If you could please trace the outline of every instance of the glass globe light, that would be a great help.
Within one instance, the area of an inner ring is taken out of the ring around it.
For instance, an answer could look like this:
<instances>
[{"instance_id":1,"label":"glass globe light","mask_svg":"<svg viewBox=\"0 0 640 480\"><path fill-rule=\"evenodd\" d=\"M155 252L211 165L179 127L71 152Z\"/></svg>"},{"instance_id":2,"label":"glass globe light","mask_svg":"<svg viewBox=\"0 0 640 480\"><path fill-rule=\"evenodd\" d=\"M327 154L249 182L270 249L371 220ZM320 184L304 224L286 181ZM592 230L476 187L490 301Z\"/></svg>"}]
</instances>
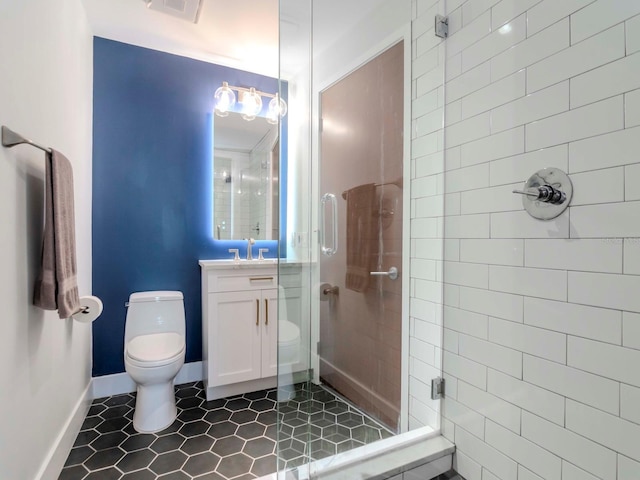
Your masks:
<instances>
[{"instance_id":1,"label":"glass globe light","mask_svg":"<svg viewBox=\"0 0 640 480\"><path fill-rule=\"evenodd\" d=\"M280 118L284 117L287 113L287 105L285 101L279 97L277 92L275 96L269 103L267 115L267 122L271 124L277 124Z\"/></svg>"},{"instance_id":2,"label":"glass globe light","mask_svg":"<svg viewBox=\"0 0 640 480\"><path fill-rule=\"evenodd\" d=\"M242 117L244 120L251 121L255 119L257 115L261 112L262 108L262 99L260 95L256 92L255 88L251 87L249 92L244 94L242 98L242 102L243 106L242 111Z\"/></svg>"},{"instance_id":3,"label":"glass globe light","mask_svg":"<svg viewBox=\"0 0 640 480\"><path fill-rule=\"evenodd\" d=\"M214 94L214 108L216 115L221 117L225 117L229 114L229 110L234 106L236 102L236 98L235 94L231 88L229 87L227 82L223 82L223 85L216 90Z\"/></svg>"}]
</instances>

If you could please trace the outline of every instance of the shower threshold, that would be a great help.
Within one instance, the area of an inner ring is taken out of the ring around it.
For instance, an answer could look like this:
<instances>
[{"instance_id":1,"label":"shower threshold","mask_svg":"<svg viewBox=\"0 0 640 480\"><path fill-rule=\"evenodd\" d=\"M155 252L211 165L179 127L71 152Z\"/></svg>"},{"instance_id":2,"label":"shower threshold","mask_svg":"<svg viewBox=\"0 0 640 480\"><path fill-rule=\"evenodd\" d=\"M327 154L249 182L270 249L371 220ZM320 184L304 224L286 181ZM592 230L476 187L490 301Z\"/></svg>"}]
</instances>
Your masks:
<instances>
[{"instance_id":1,"label":"shower threshold","mask_svg":"<svg viewBox=\"0 0 640 480\"><path fill-rule=\"evenodd\" d=\"M388 479L407 471L420 468L421 478L432 478L450 471L452 467L452 457L456 446L429 427L422 427L418 429L391 437L341 453L290 469L259 477L259 480L315 480L366 479L377 480Z\"/></svg>"}]
</instances>

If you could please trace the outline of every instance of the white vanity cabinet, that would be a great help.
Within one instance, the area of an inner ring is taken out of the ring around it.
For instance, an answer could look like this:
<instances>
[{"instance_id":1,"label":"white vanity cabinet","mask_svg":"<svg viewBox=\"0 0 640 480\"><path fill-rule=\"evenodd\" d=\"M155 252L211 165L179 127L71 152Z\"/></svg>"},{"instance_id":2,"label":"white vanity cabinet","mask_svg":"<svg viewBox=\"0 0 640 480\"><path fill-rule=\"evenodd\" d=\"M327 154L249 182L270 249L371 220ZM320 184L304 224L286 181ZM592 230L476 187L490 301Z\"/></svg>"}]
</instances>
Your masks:
<instances>
[{"instance_id":1,"label":"white vanity cabinet","mask_svg":"<svg viewBox=\"0 0 640 480\"><path fill-rule=\"evenodd\" d=\"M237 264L229 262L201 261L202 275L202 318L204 382L208 400L269 388L275 387L278 371L278 284L277 265L273 263L252 263L248 261Z\"/></svg>"}]
</instances>

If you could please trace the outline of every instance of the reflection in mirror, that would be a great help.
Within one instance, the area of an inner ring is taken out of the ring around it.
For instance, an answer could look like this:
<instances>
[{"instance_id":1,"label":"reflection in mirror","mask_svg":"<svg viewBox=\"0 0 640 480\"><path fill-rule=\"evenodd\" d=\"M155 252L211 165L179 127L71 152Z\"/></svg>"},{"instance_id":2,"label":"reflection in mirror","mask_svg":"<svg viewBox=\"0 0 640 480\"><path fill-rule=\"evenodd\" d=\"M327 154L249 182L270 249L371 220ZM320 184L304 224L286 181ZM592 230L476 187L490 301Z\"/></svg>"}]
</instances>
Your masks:
<instances>
[{"instance_id":1,"label":"reflection in mirror","mask_svg":"<svg viewBox=\"0 0 640 480\"><path fill-rule=\"evenodd\" d=\"M240 114L231 112L225 117L216 116L214 120L214 139L213 194L214 235L216 239L223 240L250 238L268 240L278 238L278 164L279 160L278 127L267 122L265 118L259 117L252 121L245 121Z\"/></svg>"}]
</instances>

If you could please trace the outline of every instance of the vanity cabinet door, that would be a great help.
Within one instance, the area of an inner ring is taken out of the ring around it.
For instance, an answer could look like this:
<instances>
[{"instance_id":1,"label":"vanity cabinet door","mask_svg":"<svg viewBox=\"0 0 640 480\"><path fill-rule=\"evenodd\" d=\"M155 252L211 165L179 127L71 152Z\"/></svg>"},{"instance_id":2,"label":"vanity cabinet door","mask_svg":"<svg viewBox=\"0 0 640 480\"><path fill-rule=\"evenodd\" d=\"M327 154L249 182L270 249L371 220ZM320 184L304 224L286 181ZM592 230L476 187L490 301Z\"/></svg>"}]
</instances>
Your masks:
<instances>
[{"instance_id":1,"label":"vanity cabinet door","mask_svg":"<svg viewBox=\"0 0 640 480\"><path fill-rule=\"evenodd\" d=\"M209 324L209 386L216 386L225 385L262 378L262 334L263 324L261 312L263 308L260 291L239 291L235 292L210 293L208 318Z\"/></svg>"},{"instance_id":2,"label":"vanity cabinet door","mask_svg":"<svg viewBox=\"0 0 640 480\"><path fill-rule=\"evenodd\" d=\"M266 290L262 290L262 303L263 313L261 317L262 327L262 378L276 376L278 372L278 332L277 328L278 324L278 289L270 289Z\"/></svg>"}]
</instances>

